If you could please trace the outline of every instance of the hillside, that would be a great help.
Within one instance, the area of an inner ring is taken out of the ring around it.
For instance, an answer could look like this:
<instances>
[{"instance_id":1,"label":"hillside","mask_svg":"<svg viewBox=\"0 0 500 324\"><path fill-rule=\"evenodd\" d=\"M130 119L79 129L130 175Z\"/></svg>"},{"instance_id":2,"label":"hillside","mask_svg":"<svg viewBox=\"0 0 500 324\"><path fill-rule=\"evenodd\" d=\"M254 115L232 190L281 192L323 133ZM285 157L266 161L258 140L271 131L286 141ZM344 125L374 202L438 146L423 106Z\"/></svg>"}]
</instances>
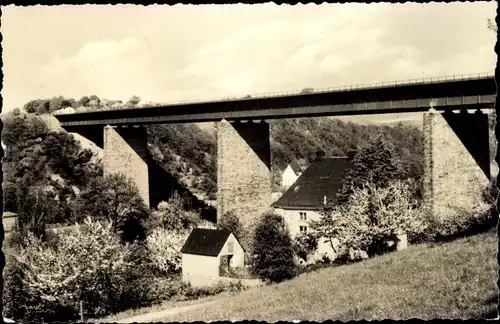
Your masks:
<instances>
[{"instance_id":1,"label":"hillside","mask_svg":"<svg viewBox=\"0 0 500 324\"><path fill-rule=\"evenodd\" d=\"M358 148L366 144L372 138L380 134L393 146L395 155L406 168L410 176L419 179L422 173L421 161L422 153L422 135L419 129L401 124L395 126L361 125L336 119L324 118L304 118L300 119L286 119L270 121L271 132L270 139L271 143L272 173L274 190L278 190L281 179L281 173L291 161L296 158L308 159L316 150L324 150L327 156L345 156L349 150ZM216 187L216 132L212 123L204 124L184 124L154 125L148 127L149 140L152 145L151 149L157 161L165 165L169 170L196 192L204 193L215 199Z\"/></svg>"},{"instance_id":2,"label":"hillside","mask_svg":"<svg viewBox=\"0 0 500 324\"><path fill-rule=\"evenodd\" d=\"M171 312L173 304L164 312L144 314L143 321L159 321L177 322L239 320L279 321L306 320L322 321L329 319L346 321L351 320L409 319L460 318L495 317L498 294L496 285L497 267L496 256L498 243L497 230L493 229L485 233L443 244L426 244L411 246L407 249L349 265L330 267L304 274L292 280L279 284L251 289L230 297L222 296L209 303L199 299L197 307L185 307L186 311ZM114 321L127 315L109 317L107 321ZM134 321L142 321L139 317L134 317Z\"/></svg>"}]
</instances>

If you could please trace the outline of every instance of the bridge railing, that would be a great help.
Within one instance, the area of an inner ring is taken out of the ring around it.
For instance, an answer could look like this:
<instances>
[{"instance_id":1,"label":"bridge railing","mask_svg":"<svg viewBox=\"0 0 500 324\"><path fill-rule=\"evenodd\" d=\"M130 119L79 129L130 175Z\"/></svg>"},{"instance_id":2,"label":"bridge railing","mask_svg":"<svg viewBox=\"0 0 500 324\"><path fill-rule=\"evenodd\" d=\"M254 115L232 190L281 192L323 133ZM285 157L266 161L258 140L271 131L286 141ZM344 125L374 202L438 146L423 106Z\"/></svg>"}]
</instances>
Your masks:
<instances>
[{"instance_id":1,"label":"bridge railing","mask_svg":"<svg viewBox=\"0 0 500 324\"><path fill-rule=\"evenodd\" d=\"M233 97L211 100L198 100L194 101L190 100L185 100L162 104L161 106L175 105L182 104L202 102L223 102L235 100L240 100L260 98L270 98L294 95L298 95L319 93L341 91L349 91L374 88L387 87L402 85L418 84L437 83L451 81L458 81L488 78L494 76L494 72L485 72L481 73L477 73L431 77L427 77L383 82L351 85L316 89L312 88L297 90L275 92L263 93L249 95L242 97Z\"/></svg>"},{"instance_id":2,"label":"bridge railing","mask_svg":"<svg viewBox=\"0 0 500 324\"><path fill-rule=\"evenodd\" d=\"M166 103L160 103L152 105L133 107L136 108L148 108L162 106L170 106L186 104L191 104L207 102L211 102L215 103L220 102L224 102L236 100L249 100L259 98L272 98L297 95L348 91L387 87L408 85L415 84L428 84L452 81L458 81L484 79L494 76L494 72L484 72L482 73L473 73L469 74L453 75L434 77L427 77L411 79L383 82L351 85L316 89L312 88L308 88L300 90L285 91L264 93L249 95L242 97L232 97L219 99L205 100L184 100ZM97 111L119 110L126 109L129 108L123 107L117 108L101 109Z\"/></svg>"},{"instance_id":3,"label":"bridge railing","mask_svg":"<svg viewBox=\"0 0 500 324\"><path fill-rule=\"evenodd\" d=\"M486 72L482 73L478 73L432 77L427 77L383 82L351 85L334 87L322 88L315 89L311 88L306 91L302 90L298 90L277 92L263 93L252 95L247 99L258 98L273 97L314 93L318 93L338 91L349 91L363 89L386 87L401 85L433 83L452 81L458 81L488 78L494 76L494 72ZM234 100L235 98L230 99L226 99L220 101ZM246 98L238 98L242 100Z\"/></svg>"}]
</instances>

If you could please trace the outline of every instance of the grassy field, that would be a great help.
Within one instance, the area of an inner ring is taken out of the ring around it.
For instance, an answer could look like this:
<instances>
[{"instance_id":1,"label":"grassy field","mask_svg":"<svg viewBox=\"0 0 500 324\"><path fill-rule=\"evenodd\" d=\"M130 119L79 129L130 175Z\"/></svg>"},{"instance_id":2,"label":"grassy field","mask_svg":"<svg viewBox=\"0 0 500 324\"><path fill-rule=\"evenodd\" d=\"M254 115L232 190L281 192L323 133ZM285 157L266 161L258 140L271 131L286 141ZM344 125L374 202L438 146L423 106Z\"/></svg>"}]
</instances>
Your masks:
<instances>
[{"instance_id":1,"label":"grassy field","mask_svg":"<svg viewBox=\"0 0 500 324\"><path fill-rule=\"evenodd\" d=\"M496 281L498 268L496 258L498 240L495 229L486 233L444 244L427 244L411 246L406 250L389 254L351 265L327 268L304 274L290 281L280 284L251 289L232 296L220 296L215 303L164 317L154 321L200 321L253 319L270 321L287 320L324 320L328 319L345 320L367 319L452 318L494 317L496 313L497 295Z\"/></svg>"}]
</instances>

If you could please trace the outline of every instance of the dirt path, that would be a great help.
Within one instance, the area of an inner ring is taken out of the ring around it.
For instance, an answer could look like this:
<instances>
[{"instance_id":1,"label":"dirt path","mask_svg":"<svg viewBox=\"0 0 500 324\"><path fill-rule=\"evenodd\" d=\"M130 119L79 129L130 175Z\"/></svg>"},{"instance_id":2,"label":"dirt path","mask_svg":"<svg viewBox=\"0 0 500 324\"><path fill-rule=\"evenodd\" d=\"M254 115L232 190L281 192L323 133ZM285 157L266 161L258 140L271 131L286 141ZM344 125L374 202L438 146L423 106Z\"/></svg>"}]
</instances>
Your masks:
<instances>
[{"instance_id":1,"label":"dirt path","mask_svg":"<svg viewBox=\"0 0 500 324\"><path fill-rule=\"evenodd\" d=\"M135 322L139 323L144 322L153 322L157 320L165 317L171 315L177 314L182 312L191 310L201 306L208 305L217 302L215 299L214 301L210 301L197 304L190 305L172 308L156 312L153 312L145 314L135 316L116 321L116 323L131 323Z\"/></svg>"}]
</instances>

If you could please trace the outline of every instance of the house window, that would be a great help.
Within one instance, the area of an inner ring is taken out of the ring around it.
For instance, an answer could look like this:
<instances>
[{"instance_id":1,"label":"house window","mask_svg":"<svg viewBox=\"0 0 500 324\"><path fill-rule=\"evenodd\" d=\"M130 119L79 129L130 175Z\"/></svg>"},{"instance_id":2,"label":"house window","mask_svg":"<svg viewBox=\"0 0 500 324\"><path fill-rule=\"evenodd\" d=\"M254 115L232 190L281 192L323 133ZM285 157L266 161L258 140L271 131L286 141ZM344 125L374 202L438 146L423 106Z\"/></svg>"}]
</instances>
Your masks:
<instances>
[{"instance_id":1,"label":"house window","mask_svg":"<svg viewBox=\"0 0 500 324\"><path fill-rule=\"evenodd\" d=\"M307 231L307 226L300 226L299 229L301 233L306 233Z\"/></svg>"},{"instance_id":2,"label":"house window","mask_svg":"<svg viewBox=\"0 0 500 324\"><path fill-rule=\"evenodd\" d=\"M233 252L234 248L234 242L228 242L228 253L235 253Z\"/></svg>"},{"instance_id":3,"label":"house window","mask_svg":"<svg viewBox=\"0 0 500 324\"><path fill-rule=\"evenodd\" d=\"M302 212L298 213L300 214L300 220L307 220L307 217L306 212Z\"/></svg>"}]
</instances>

